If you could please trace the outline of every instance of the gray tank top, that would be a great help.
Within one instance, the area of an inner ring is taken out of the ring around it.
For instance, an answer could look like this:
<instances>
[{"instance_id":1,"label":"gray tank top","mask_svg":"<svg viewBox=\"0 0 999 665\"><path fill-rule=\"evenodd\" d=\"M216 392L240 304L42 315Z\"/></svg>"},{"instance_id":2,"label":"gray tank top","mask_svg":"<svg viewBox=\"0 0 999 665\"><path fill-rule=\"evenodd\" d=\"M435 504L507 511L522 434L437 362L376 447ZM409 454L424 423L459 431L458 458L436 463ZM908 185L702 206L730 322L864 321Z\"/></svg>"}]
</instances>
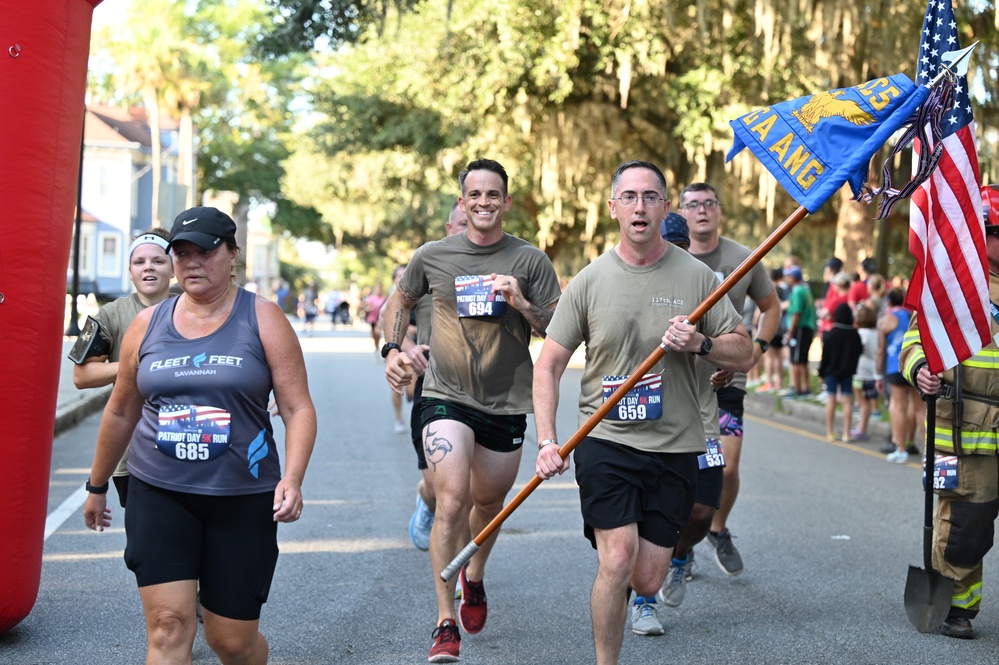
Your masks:
<instances>
[{"instance_id":1,"label":"gray tank top","mask_svg":"<svg viewBox=\"0 0 999 665\"><path fill-rule=\"evenodd\" d=\"M178 299L170 299L157 306L140 347L137 386L145 399L141 417L132 437L128 471L148 484L171 490L206 495L240 495L272 491L280 479L280 466L267 407L273 382L260 339L253 294L240 288L228 320L214 333L198 339L186 339L174 328L173 315Z\"/></svg>"}]
</instances>

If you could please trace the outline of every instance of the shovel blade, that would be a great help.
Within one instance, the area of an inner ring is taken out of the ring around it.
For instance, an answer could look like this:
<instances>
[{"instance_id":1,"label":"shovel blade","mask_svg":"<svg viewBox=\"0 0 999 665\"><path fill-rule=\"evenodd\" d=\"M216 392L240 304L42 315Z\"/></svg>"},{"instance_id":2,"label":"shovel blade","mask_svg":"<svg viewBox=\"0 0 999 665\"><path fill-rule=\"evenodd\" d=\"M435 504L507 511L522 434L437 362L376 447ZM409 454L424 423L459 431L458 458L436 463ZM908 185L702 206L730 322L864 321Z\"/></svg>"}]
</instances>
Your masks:
<instances>
[{"instance_id":1,"label":"shovel blade","mask_svg":"<svg viewBox=\"0 0 999 665\"><path fill-rule=\"evenodd\" d=\"M904 593L904 603L907 616L914 627L921 633L931 632L939 628L947 617L950 610L954 581L933 570L926 570L913 566L909 566Z\"/></svg>"}]
</instances>

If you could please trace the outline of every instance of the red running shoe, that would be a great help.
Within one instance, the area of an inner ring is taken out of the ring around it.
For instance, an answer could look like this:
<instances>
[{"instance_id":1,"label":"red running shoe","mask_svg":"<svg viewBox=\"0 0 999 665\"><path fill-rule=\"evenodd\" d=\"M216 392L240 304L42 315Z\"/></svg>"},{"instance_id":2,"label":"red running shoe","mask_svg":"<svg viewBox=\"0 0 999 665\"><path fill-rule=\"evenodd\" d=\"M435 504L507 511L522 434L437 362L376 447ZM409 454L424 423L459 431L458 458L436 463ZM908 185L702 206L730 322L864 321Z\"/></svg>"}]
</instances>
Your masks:
<instances>
[{"instance_id":1,"label":"red running shoe","mask_svg":"<svg viewBox=\"0 0 999 665\"><path fill-rule=\"evenodd\" d=\"M471 635L481 632L486 622L487 614L487 603L483 583L469 581L466 574L467 564L460 569L459 580L462 591L462 595L459 606L459 619L462 629Z\"/></svg>"},{"instance_id":2,"label":"red running shoe","mask_svg":"<svg viewBox=\"0 0 999 665\"><path fill-rule=\"evenodd\" d=\"M431 635L434 642L429 651L428 661L434 663L451 663L460 661L460 636L459 629L453 619L444 619Z\"/></svg>"}]
</instances>

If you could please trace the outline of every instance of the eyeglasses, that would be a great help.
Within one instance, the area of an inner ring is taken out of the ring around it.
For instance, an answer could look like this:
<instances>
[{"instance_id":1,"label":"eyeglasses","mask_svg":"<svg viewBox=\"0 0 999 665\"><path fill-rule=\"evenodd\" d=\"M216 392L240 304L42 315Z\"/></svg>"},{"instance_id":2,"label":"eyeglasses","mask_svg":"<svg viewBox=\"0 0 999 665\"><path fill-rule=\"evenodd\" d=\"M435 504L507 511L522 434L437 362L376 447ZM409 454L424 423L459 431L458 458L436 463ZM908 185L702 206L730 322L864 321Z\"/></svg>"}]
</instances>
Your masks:
<instances>
[{"instance_id":1,"label":"eyeglasses","mask_svg":"<svg viewBox=\"0 0 999 665\"><path fill-rule=\"evenodd\" d=\"M612 200L617 200L623 205L628 206L632 206L637 204L640 197L646 206L653 206L666 199L655 194L647 193L640 196L632 192L627 192Z\"/></svg>"},{"instance_id":2,"label":"eyeglasses","mask_svg":"<svg viewBox=\"0 0 999 665\"><path fill-rule=\"evenodd\" d=\"M702 207L707 211L720 206L720 201L713 199L710 199L702 201L691 201L678 207L683 210L694 211Z\"/></svg>"}]
</instances>

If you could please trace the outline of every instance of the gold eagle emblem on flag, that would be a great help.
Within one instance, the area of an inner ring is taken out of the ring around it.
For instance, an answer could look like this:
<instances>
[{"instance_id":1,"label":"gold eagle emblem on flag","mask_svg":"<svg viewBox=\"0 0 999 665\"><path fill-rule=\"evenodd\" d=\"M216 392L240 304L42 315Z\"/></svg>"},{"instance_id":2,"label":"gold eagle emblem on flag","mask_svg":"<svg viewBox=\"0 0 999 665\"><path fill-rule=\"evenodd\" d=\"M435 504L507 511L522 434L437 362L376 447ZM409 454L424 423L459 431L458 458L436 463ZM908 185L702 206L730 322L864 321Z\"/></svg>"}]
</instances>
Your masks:
<instances>
[{"instance_id":1,"label":"gold eagle emblem on flag","mask_svg":"<svg viewBox=\"0 0 999 665\"><path fill-rule=\"evenodd\" d=\"M871 125L874 121L874 117L866 111L855 101L837 99L844 94L843 90L821 92L811 96L807 102L799 108L792 111L791 115L799 120L810 134L821 119L832 117L841 117L857 126Z\"/></svg>"}]
</instances>

